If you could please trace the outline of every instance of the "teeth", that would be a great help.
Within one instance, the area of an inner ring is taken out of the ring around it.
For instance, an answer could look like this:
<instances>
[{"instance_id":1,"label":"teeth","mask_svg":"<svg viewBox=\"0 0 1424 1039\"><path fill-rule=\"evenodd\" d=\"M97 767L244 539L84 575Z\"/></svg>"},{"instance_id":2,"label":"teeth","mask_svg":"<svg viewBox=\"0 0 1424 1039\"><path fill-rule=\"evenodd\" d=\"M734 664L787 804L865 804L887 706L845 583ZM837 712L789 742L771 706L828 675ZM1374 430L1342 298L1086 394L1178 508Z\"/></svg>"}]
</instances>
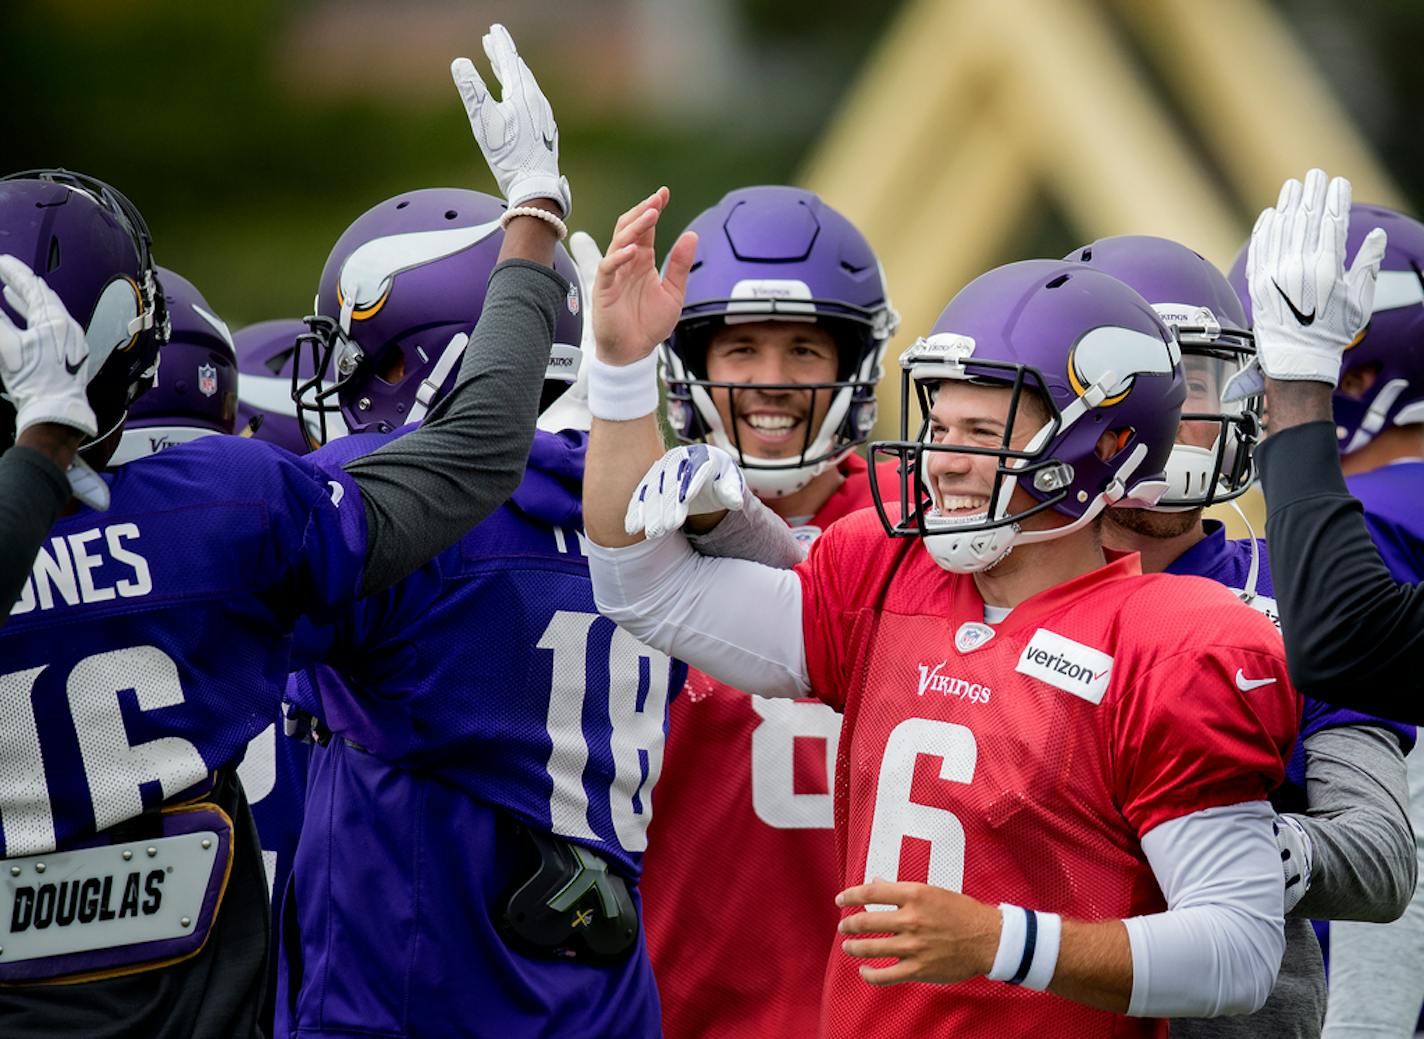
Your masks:
<instances>
[{"instance_id":1,"label":"teeth","mask_svg":"<svg viewBox=\"0 0 1424 1039\"><path fill-rule=\"evenodd\" d=\"M967 509L985 510L989 499L984 497L970 496L943 497L941 509L945 512L952 512Z\"/></svg>"},{"instance_id":2,"label":"teeth","mask_svg":"<svg viewBox=\"0 0 1424 1039\"><path fill-rule=\"evenodd\" d=\"M754 414L746 417L746 422L754 428L768 430L782 430L789 429L797 423L797 419L788 415Z\"/></svg>"}]
</instances>

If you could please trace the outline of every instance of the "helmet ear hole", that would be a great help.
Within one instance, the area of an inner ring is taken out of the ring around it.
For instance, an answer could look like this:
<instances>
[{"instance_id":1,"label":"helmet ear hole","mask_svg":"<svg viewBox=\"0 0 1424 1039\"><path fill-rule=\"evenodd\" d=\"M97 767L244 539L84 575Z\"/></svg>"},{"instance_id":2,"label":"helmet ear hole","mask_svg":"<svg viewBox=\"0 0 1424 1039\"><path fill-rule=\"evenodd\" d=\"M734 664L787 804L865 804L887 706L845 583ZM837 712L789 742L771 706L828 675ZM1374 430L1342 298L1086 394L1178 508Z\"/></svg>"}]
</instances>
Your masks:
<instances>
[{"instance_id":1,"label":"helmet ear hole","mask_svg":"<svg viewBox=\"0 0 1424 1039\"><path fill-rule=\"evenodd\" d=\"M1372 389L1376 382L1382 367L1379 361L1347 367L1340 374L1338 391L1347 397L1361 398Z\"/></svg>"},{"instance_id":2,"label":"helmet ear hole","mask_svg":"<svg viewBox=\"0 0 1424 1039\"><path fill-rule=\"evenodd\" d=\"M1099 459L1104 462L1110 462L1122 452L1135 435L1136 430L1131 427L1105 430L1100 436L1096 446L1096 453Z\"/></svg>"},{"instance_id":3,"label":"helmet ear hole","mask_svg":"<svg viewBox=\"0 0 1424 1039\"><path fill-rule=\"evenodd\" d=\"M403 350L398 346L394 349L389 350L383 362L375 372L376 377L388 384L393 386L397 385L404 379L406 368L406 358Z\"/></svg>"}]
</instances>

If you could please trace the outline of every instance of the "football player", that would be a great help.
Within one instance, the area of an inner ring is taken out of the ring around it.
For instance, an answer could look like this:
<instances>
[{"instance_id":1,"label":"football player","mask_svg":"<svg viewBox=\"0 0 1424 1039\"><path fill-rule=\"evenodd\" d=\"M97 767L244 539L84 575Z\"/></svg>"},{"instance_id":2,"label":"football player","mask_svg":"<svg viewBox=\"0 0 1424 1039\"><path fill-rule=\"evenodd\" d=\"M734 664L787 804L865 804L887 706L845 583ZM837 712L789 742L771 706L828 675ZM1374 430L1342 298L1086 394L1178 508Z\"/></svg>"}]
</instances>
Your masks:
<instances>
[{"instance_id":1,"label":"football player","mask_svg":"<svg viewBox=\"0 0 1424 1039\"><path fill-rule=\"evenodd\" d=\"M1325 980L1311 919L1393 920L1403 911L1415 889L1414 839L1406 809L1407 793L1403 754L1414 744L1414 729L1304 697L1300 738L1287 765L1285 783L1273 794L1286 881L1287 945L1278 982L1266 1006L1254 1014L1212 1020L1184 1019L1173 1024L1173 1034L1212 1036L1318 1036L1325 1013ZM1111 549L1140 552L1144 571L1199 575L1227 585L1249 605L1276 620L1275 603L1264 543L1227 540L1222 523L1202 518L1205 506L1242 494L1253 478L1252 454L1259 431L1259 396L1223 405L1219 396L1228 379L1247 365L1255 352L1244 311L1227 279L1201 256L1179 243L1148 236L1119 236L1096 241L1069 256L1121 279L1148 300L1178 336L1187 391L1182 424L1166 470L1173 489L1152 509L1110 509L1104 529L1104 542Z\"/></svg>"},{"instance_id":2,"label":"football player","mask_svg":"<svg viewBox=\"0 0 1424 1039\"><path fill-rule=\"evenodd\" d=\"M112 503L106 514L79 507L57 523L0 638L6 723L0 742L0 895L6 928L0 951L0 1014L7 1035L239 1036L257 1034L268 932L267 887L251 818L234 766L245 745L275 717L293 653L296 621L395 582L504 500L519 478L557 309L568 286L550 267L557 235L547 219L520 215L509 226L472 357L434 422L401 442L342 467L314 468L265 444L217 435L181 445L101 477ZM0 181L0 237L22 263L5 264L7 334L25 341L58 334L88 363L88 400L99 421L85 455L96 469L108 463L133 396L148 385L168 324L142 218L116 191L87 177L47 171ZM566 213L569 195L542 140L554 127L503 104L499 134L476 133L511 202ZM522 66L505 85L511 95L543 100Z\"/></svg>"},{"instance_id":3,"label":"football player","mask_svg":"<svg viewBox=\"0 0 1424 1039\"><path fill-rule=\"evenodd\" d=\"M312 757L304 824L284 915L287 1028L304 1036L348 1036L361 1031L403 1036L529 1036L652 1037L660 1034L658 1002L640 925L637 879L662 758L667 705L686 671L597 615L587 568L580 505L586 431L537 431L523 482L508 503L432 563L337 617L328 670L313 677L304 703L332 736ZM327 462L363 456L443 406L450 379L484 300L458 286L482 284L501 249L502 204L477 192L432 188L394 196L358 218L338 240L323 271L309 341L319 349L314 371L336 376L324 390L309 378L297 393L300 409L338 407L350 434L315 453ZM546 374L543 428L577 379L585 308L573 265L561 249L554 265L569 278ZM612 248L654 222L669 198L664 188L626 216Z\"/></svg>"},{"instance_id":4,"label":"football player","mask_svg":"<svg viewBox=\"0 0 1424 1039\"><path fill-rule=\"evenodd\" d=\"M240 377L238 392L237 424L239 433L276 444L301 456L321 445L320 431L315 422L298 424L296 405L292 397L292 368L298 357L297 340L310 330L302 319L291 318L265 321L244 327L234 334ZM334 439L346 433L338 414L327 414L327 439ZM311 378L311 371L304 371L299 379Z\"/></svg>"},{"instance_id":5,"label":"football player","mask_svg":"<svg viewBox=\"0 0 1424 1039\"><path fill-rule=\"evenodd\" d=\"M171 336L160 350L158 369L152 385L131 404L124 429L109 465L117 466L202 437L234 433L238 398L238 373L234 341L228 327L193 284L175 272L160 266L156 278L164 295Z\"/></svg>"},{"instance_id":6,"label":"football player","mask_svg":"<svg viewBox=\"0 0 1424 1039\"><path fill-rule=\"evenodd\" d=\"M1218 585L1196 579L1141 574L1133 557L1105 561L1096 527L1107 504L1150 504L1159 497L1184 395L1174 338L1142 298L1114 279L1073 262L1027 261L985 273L953 298L931 332L902 356L905 401L914 395L926 415L916 434L902 414L902 440L881 449L903 461L898 499L875 511L857 512L824 532L795 571L697 555L680 534L645 541L641 528L663 498L685 496L688 513L725 509L734 496L712 460L640 484L640 468L661 453L643 359L676 323L683 291L673 263L659 280L650 232L639 244L639 263L601 266L594 295L598 358L589 378L593 426L584 509L599 607L641 638L736 686L782 696L816 695L845 713L835 787L846 940L828 960L821 1030L829 1035L999 1034L1008 1020L1022 1034L1050 1029L1077 1035L1165 1034L1166 1022L1124 1019L1241 1012L1261 1005L1273 984L1282 948L1280 867L1266 792L1279 781L1299 713L1273 626ZM776 969L756 962L757 916L730 922L748 935L748 956L727 969ZM1266 684L1246 694L1231 681L1237 668ZM879 986L914 980L948 984L884 991ZM749 497L739 513L766 519Z\"/></svg>"},{"instance_id":7,"label":"football player","mask_svg":"<svg viewBox=\"0 0 1424 1039\"><path fill-rule=\"evenodd\" d=\"M649 945L668 1037L810 1035L817 1029L821 982L838 919L831 786L840 723L835 710L817 701L751 697L696 671L671 708L667 749L641 879ZM885 346L898 322L870 245L844 217L807 190L769 186L735 190L691 222L699 244L681 316L662 354L674 431L685 444L713 443L734 454L749 486L808 545L832 521L871 504L866 462L853 449L869 437ZM724 921L742 913L758 915L761 953L774 971L729 971L712 942L737 940ZM766 864L758 875L744 870L748 860Z\"/></svg>"},{"instance_id":8,"label":"football player","mask_svg":"<svg viewBox=\"0 0 1424 1039\"><path fill-rule=\"evenodd\" d=\"M1391 578L1415 587L1424 581L1424 526L1417 515L1424 483L1424 315L1424 225L1410 217L1379 206L1353 204L1345 198L1345 217L1327 233L1327 240L1343 235L1342 257L1359 255L1376 227L1387 235L1371 305L1360 312L1365 324L1344 347L1338 385L1329 401L1346 492L1361 504L1365 526ZM1384 927L1339 922L1330 927L1330 990L1325 1035L1408 1035L1417 1022L1424 993L1424 901L1415 896L1402 918ZM1424 835L1424 764L1417 750L1410 756L1409 803L1416 836ZM1232 282L1244 305L1251 306L1245 250L1232 268ZM1313 174L1291 190L1304 199L1325 186L1324 174ZM1347 575L1360 572L1354 565L1320 560L1311 567ZM1328 428L1301 431L1324 441ZM1307 379L1294 386L1327 386ZM1315 298L1323 308L1326 298L1319 288ZM1285 321L1300 327L1292 314Z\"/></svg>"}]
</instances>

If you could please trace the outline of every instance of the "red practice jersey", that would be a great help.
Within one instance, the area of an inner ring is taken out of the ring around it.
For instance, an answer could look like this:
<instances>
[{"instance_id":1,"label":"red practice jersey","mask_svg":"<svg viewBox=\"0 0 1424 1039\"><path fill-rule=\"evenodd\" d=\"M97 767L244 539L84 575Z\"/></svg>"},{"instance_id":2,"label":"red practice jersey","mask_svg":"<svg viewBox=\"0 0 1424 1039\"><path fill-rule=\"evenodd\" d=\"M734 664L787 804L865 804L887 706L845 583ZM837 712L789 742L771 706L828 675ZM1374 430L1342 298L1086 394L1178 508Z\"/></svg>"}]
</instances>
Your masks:
<instances>
[{"instance_id":1,"label":"red practice jersey","mask_svg":"<svg viewBox=\"0 0 1424 1039\"><path fill-rule=\"evenodd\" d=\"M841 716L821 702L753 697L693 670L684 691L672 702L668 740L657 786L641 882L647 941L662 1001L664 1030L668 1039L753 1039L815 1035L826 966L840 914L832 900L841 887L834 840L831 789ZM846 480L807 525L795 530L810 542L837 519L871 504L867 462L853 454L840 465ZM892 464L877 466L882 494L892 499L899 491ZM754 921L754 930L732 926L735 920Z\"/></svg>"},{"instance_id":2,"label":"red practice jersey","mask_svg":"<svg viewBox=\"0 0 1424 1039\"><path fill-rule=\"evenodd\" d=\"M845 886L877 877L938 885L995 905L1002 901L1090 921L1157 912L1167 908L1139 840L1160 823L1207 808L1260 799L1280 781L1299 720L1299 701L1289 684L1280 638L1272 623L1215 582L1192 577L1142 574L1135 553L1028 599L994 629L984 625L984 605L972 577L943 571L916 540L888 540L873 511L850 516L817 541L801 567L806 663L815 695L845 715L835 777L836 838ZM1041 993L979 978L950 986L910 984L874 989L836 944L828 960L821 1030L825 1036L1031 1036L1048 1039L1166 1036L1166 1022L1126 1018ZM731 969L778 969L758 955L764 935L758 925Z\"/></svg>"}]
</instances>

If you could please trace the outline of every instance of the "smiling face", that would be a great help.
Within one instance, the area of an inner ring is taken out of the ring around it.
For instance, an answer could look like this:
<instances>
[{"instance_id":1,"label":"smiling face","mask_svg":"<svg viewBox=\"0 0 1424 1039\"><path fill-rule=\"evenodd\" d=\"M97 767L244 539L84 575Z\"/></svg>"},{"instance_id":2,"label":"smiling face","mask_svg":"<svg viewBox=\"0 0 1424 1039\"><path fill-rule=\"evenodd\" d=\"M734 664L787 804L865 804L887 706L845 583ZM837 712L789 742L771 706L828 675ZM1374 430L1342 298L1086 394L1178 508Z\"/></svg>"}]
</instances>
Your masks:
<instances>
[{"instance_id":1,"label":"smiling face","mask_svg":"<svg viewBox=\"0 0 1424 1039\"><path fill-rule=\"evenodd\" d=\"M707 380L737 384L780 384L792 386L835 383L838 369L838 349L834 337L823 327L811 322L764 321L720 326L710 338L706 361ZM831 390L746 388L731 391L723 388L709 391L725 429L744 454L763 459L786 459L800 455L822 425L835 394Z\"/></svg>"},{"instance_id":2,"label":"smiling face","mask_svg":"<svg viewBox=\"0 0 1424 1039\"><path fill-rule=\"evenodd\" d=\"M1011 388L948 380L940 382L931 408L928 435L930 443L997 450L1001 448L1012 393ZM932 451L924 454L927 483L942 518L967 522L982 520L986 515L999 461L998 455ZM1048 419L1047 411L1033 393L1023 393L1009 442L1012 449L1023 450ZM1021 487L1016 486L1009 504L1009 514L1032 508L1033 498ZM1025 522L1025 526L1058 525L1059 520L1041 512Z\"/></svg>"},{"instance_id":3,"label":"smiling face","mask_svg":"<svg viewBox=\"0 0 1424 1039\"><path fill-rule=\"evenodd\" d=\"M1225 362L1213 357L1183 352L1182 366L1187 395L1182 410L1184 414L1209 414L1222 412L1221 394ZM1218 422L1184 421L1180 425L1176 439L1178 443L1209 449L1214 447L1223 427ZM1229 410L1239 412L1239 407Z\"/></svg>"}]
</instances>

